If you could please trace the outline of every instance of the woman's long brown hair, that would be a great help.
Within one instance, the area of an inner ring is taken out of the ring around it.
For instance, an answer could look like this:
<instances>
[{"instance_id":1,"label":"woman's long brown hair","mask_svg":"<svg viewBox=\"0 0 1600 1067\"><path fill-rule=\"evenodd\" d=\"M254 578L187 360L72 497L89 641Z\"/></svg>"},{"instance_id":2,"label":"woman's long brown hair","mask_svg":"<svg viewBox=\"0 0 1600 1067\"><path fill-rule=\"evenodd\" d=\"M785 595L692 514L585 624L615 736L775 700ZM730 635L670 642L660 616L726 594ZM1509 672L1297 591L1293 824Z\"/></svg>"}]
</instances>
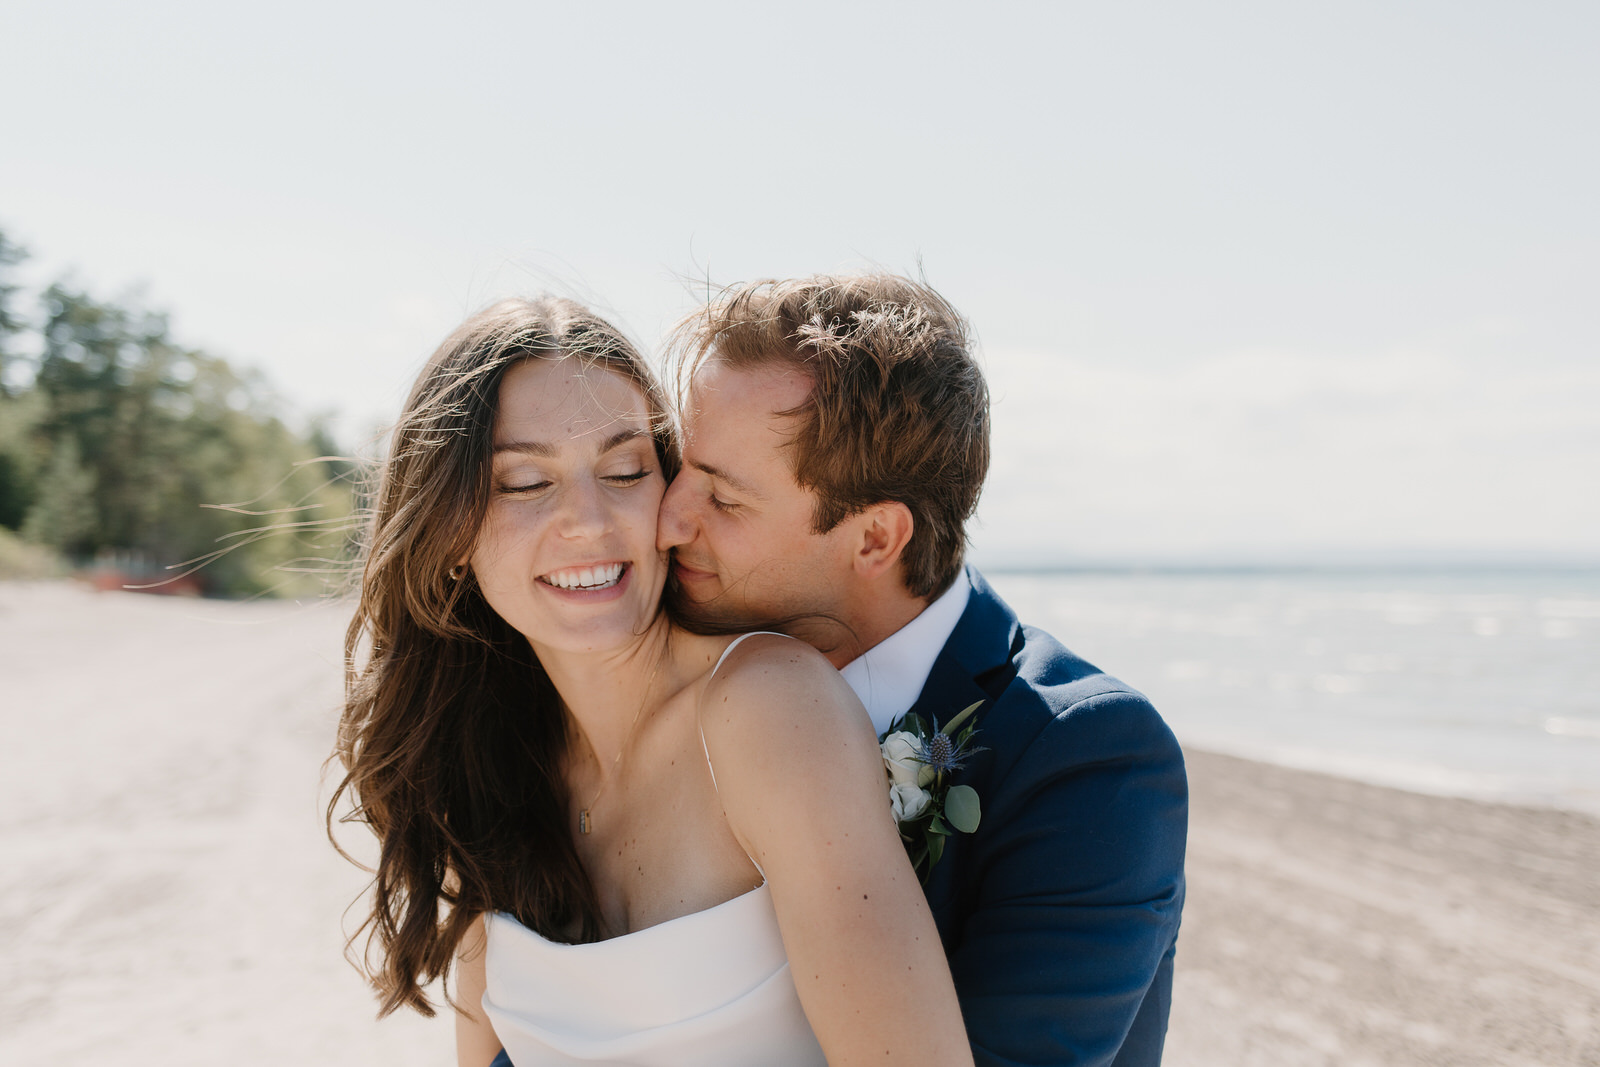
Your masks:
<instances>
[{"instance_id":1,"label":"woman's long brown hair","mask_svg":"<svg viewBox=\"0 0 1600 1067\"><path fill-rule=\"evenodd\" d=\"M470 556L488 505L494 419L501 380L509 367L530 358L570 358L620 374L641 389L653 419L656 449L668 480L676 473L677 447L660 390L637 352L615 328L570 300L503 301L468 319L436 350L411 391L382 471L365 542L358 607L346 633L345 701L335 753L347 772L328 804L328 823L365 822L380 841L369 914L350 940L367 933L366 970L381 999L380 1016L403 1006L434 1014L422 986L445 975L468 925L486 911L505 911L550 940L592 940L600 936L597 900L572 843L562 768L569 741L563 705L525 639L489 608L464 561Z\"/></svg>"}]
</instances>

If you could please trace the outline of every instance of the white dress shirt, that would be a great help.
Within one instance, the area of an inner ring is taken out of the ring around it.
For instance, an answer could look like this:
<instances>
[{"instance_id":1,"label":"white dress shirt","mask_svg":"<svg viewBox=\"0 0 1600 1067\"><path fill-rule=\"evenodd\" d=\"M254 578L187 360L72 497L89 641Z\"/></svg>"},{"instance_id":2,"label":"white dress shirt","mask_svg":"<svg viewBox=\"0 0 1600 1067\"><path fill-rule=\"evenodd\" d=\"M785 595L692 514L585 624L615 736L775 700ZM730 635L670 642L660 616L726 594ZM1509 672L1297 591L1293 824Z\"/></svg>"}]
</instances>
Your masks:
<instances>
[{"instance_id":1,"label":"white dress shirt","mask_svg":"<svg viewBox=\"0 0 1600 1067\"><path fill-rule=\"evenodd\" d=\"M842 668L841 673L867 709L876 732L881 736L893 721L908 711L916 701L939 654L949 639L967 606L971 591L970 582L963 568L949 589L899 630Z\"/></svg>"}]
</instances>

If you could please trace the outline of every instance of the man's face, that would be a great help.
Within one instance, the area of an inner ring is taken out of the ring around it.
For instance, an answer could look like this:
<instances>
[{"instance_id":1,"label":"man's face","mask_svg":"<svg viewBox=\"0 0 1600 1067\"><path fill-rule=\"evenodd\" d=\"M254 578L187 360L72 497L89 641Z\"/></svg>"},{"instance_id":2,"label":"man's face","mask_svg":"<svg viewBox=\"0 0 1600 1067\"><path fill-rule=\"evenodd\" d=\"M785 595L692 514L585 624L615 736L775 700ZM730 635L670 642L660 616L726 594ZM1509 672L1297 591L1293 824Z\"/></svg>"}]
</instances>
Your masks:
<instances>
[{"instance_id":1,"label":"man's face","mask_svg":"<svg viewBox=\"0 0 1600 1067\"><path fill-rule=\"evenodd\" d=\"M688 607L719 623L747 626L800 615L834 612L852 572L848 522L823 535L811 532L815 494L797 484L792 472L790 447L797 420L777 414L802 404L812 387L808 376L779 365L745 369L732 368L712 360L695 373L684 418L684 466L662 500L658 537L659 548L674 550L673 571Z\"/></svg>"}]
</instances>

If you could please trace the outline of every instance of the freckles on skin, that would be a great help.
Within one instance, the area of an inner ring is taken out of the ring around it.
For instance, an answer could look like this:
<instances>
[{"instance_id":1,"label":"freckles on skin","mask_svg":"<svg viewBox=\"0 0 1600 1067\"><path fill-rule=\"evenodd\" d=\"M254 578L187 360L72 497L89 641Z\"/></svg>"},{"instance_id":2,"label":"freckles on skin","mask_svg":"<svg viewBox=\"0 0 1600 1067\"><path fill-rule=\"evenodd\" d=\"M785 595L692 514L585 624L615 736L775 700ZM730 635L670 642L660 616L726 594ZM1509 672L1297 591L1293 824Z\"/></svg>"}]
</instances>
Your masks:
<instances>
[{"instance_id":1,"label":"freckles on skin","mask_svg":"<svg viewBox=\"0 0 1600 1067\"><path fill-rule=\"evenodd\" d=\"M471 562L489 606L533 644L586 653L630 641L654 613L659 587L665 580L665 561L654 545L655 519L664 485L656 457L647 402L636 385L620 374L563 360L532 359L508 369L502 381L494 425L491 504ZM601 564L624 563L618 596L575 600L538 579L557 570Z\"/></svg>"}]
</instances>

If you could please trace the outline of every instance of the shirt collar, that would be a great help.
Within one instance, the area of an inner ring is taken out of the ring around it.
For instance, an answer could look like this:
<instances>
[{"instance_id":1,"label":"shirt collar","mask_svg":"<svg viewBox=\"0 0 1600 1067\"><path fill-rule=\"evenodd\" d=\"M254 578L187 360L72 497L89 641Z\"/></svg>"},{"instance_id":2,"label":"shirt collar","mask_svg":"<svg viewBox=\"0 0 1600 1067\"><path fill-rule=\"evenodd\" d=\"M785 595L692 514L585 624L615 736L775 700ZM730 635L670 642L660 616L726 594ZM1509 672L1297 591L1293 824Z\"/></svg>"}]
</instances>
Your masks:
<instances>
[{"instance_id":1,"label":"shirt collar","mask_svg":"<svg viewBox=\"0 0 1600 1067\"><path fill-rule=\"evenodd\" d=\"M964 568L949 588L906 625L842 668L841 674L866 707L876 732L881 736L893 721L910 710L918 697L940 652L948 641L967 606L972 589Z\"/></svg>"}]
</instances>

